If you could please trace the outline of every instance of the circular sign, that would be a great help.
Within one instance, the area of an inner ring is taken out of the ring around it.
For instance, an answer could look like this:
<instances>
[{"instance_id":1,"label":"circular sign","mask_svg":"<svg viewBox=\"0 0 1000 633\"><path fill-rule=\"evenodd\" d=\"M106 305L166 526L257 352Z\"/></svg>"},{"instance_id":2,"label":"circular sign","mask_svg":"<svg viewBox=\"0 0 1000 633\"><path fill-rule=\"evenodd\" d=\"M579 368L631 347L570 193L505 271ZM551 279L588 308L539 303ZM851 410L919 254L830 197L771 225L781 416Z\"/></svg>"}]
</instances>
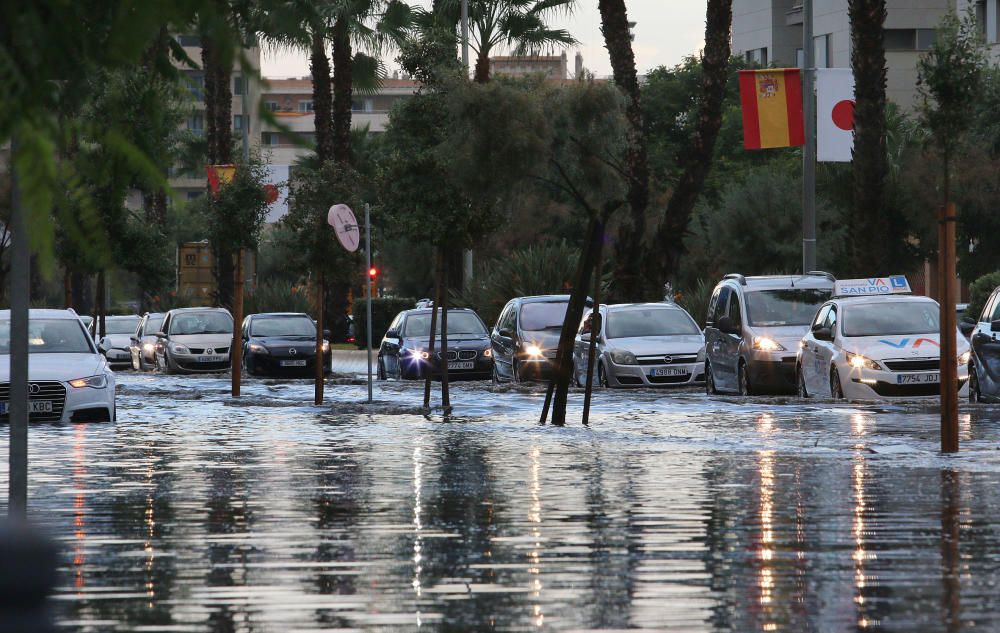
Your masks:
<instances>
[{"instance_id":1,"label":"circular sign","mask_svg":"<svg viewBox=\"0 0 1000 633\"><path fill-rule=\"evenodd\" d=\"M336 204L329 209L328 216L328 223L334 228L336 236L341 245L349 252L354 252L358 249L360 242L360 228L353 212L347 205L341 204Z\"/></svg>"},{"instance_id":2,"label":"circular sign","mask_svg":"<svg viewBox=\"0 0 1000 633\"><path fill-rule=\"evenodd\" d=\"M854 124L854 120L855 102L851 100L842 100L835 105L832 111L832 119L835 125L842 130L849 131L853 130Z\"/></svg>"}]
</instances>

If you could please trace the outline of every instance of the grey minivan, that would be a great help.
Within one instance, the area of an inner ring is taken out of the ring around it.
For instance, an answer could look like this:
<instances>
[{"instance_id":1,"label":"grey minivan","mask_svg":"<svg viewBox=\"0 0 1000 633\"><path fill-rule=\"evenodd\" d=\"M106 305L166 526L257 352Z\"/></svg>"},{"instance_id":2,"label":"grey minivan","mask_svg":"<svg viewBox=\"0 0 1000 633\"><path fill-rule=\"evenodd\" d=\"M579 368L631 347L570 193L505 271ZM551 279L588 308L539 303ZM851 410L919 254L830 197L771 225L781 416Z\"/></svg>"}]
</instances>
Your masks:
<instances>
[{"instance_id":1,"label":"grey minivan","mask_svg":"<svg viewBox=\"0 0 1000 633\"><path fill-rule=\"evenodd\" d=\"M835 278L826 272L811 272L804 275L760 276L748 277L738 274L729 274L715 287L709 305L705 328L706 349L705 380L707 393L729 392L743 395L785 393L794 393L796 389L795 361L799 342L806 332L818 308L832 296Z\"/></svg>"}]
</instances>

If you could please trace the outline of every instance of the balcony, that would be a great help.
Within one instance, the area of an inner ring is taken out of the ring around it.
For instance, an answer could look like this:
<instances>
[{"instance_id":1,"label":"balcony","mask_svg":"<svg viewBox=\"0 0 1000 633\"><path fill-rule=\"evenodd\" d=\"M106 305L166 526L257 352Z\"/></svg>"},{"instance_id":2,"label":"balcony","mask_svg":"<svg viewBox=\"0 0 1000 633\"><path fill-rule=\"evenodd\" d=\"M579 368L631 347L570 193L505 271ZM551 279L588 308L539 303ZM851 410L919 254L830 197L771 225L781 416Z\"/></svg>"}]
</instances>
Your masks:
<instances>
[{"instance_id":1,"label":"balcony","mask_svg":"<svg viewBox=\"0 0 1000 633\"><path fill-rule=\"evenodd\" d=\"M785 13L785 20L786 26L802 25L804 21L804 11L802 3L795 5Z\"/></svg>"}]
</instances>

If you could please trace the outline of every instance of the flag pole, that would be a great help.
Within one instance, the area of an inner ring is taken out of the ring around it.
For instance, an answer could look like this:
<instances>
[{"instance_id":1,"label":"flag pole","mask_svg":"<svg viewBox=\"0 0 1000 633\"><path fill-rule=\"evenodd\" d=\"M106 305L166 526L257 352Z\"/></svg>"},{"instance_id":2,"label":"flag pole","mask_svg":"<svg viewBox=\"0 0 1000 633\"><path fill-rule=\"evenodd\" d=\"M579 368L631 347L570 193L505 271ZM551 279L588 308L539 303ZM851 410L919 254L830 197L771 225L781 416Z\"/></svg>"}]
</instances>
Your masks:
<instances>
[{"instance_id":1,"label":"flag pole","mask_svg":"<svg viewBox=\"0 0 1000 633\"><path fill-rule=\"evenodd\" d=\"M813 40L813 0L803 0L803 57L802 82L804 127L805 141L803 153L802 229L803 239L802 253L803 273L816 270L816 223L815 200L816 178L816 142L815 83L815 52Z\"/></svg>"}]
</instances>

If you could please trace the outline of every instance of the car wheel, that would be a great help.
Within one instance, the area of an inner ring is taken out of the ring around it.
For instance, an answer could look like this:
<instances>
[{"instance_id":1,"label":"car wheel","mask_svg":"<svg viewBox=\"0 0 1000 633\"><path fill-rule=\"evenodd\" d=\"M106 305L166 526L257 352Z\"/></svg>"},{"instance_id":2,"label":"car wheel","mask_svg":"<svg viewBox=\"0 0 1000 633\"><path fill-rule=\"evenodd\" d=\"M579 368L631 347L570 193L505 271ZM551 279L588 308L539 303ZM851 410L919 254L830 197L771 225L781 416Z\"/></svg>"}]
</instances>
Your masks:
<instances>
[{"instance_id":1,"label":"car wheel","mask_svg":"<svg viewBox=\"0 0 1000 633\"><path fill-rule=\"evenodd\" d=\"M969 371L969 401L972 403L979 403L983 402L977 372L974 366L970 366Z\"/></svg>"},{"instance_id":2,"label":"car wheel","mask_svg":"<svg viewBox=\"0 0 1000 633\"><path fill-rule=\"evenodd\" d=\"M839 374L835 367L831 367L830 386L832 398L836 400L842 400L845 398Z\"/></svg>"},{"instance_id":3,"label":"car wheel","mask_svg":"<svg viewBox=\"0 0 1000 633\"><path fill-rule=\"evenodd\" d=\"M801 398L809 398L809 396L802 371L801 366L797 366L796 370L798 391L798 396Z\"/></svg>"},{"instance_id":4,"label":"car wheel","mask_svg":"<svg viewBox=\"0 0 1000 633\"><path fill-rule=\"evenodd\" d=\"M738 392L740 396L748 396L753 395L753 389L749 377L747 367L745 362L740 362L738 370Z\"/></svg>"},{"instance_id":5,"label":"car wheel","mask_svg":"<svg viewBox=\"0 0 1000 633\"><path fill-rule=\"evenodd\" d=\"M714 375L710 363L706 360L705 367L705 379L706 393L709 395L718 395L718 391L714 379Z\"/></svg>"}]
</instances>

